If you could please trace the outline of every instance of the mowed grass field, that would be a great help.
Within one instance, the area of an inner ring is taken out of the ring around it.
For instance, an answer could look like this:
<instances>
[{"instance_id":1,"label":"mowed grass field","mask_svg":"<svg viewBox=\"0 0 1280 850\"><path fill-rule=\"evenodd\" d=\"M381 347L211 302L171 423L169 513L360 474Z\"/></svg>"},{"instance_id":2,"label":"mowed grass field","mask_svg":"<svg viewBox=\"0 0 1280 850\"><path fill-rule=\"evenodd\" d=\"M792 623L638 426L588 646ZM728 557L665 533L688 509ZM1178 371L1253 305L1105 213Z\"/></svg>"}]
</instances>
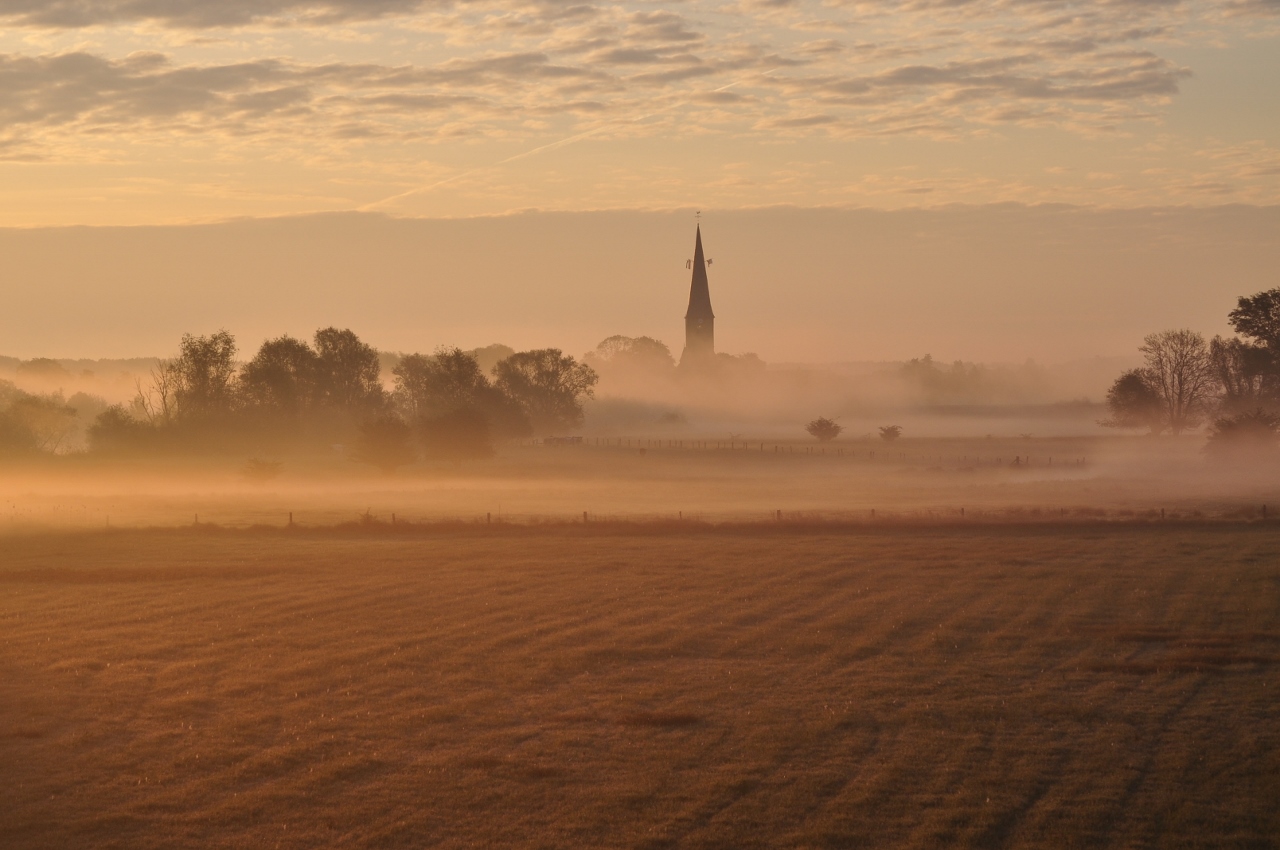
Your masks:
<instances>
[{"instance_id":1,"label":"mowed grass field","mask_svg":"<svg viewBox=\"0 0 1280 850\"><path fill-rule=\"evenodd\" d=\"M0 842L4 847L921 847L1274 847L1280 835L1280 528L1263 525L1125 525L1068 526L697 529L555 527L478 529L428 535L150 531L13 536L0 540Z\"/></svg>"}]
</instances>

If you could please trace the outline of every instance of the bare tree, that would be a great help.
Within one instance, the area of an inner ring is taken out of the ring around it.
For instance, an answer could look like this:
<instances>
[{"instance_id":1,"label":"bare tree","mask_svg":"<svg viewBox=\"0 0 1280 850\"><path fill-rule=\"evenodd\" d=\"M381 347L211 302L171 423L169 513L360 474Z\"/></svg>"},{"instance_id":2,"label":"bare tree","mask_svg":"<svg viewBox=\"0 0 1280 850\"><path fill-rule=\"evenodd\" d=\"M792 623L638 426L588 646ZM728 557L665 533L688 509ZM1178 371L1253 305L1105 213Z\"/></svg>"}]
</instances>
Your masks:
<instances>
[{"instance_id":1,"label":"bare tree","mask_svg":"<svg viewBox=\"0 0 1280 850\"><path fill-rule=\"evenodd\" d=\"M167 425L171 423L174 413L174 402L179 376L175 362L171 360L161 360L150 372L151 384L144 388L141 379L135 381L136 394L132 406L135 412L153 426Z\"/></svg>"},{"instance_id":2,"label":"bare tree","mask_svg":"<svg viewBox=\"0 0 1280 850\"><path fill-rule=\"evenodd\" d=\"M1209 408L1215 388L1213 366L1208 347L1202 335L1187 329L1165 331L1148 335L1140 349L1145 358L1143 377L1159 395L1164 411L1165 423L1175 436L1199 424Z\"/></svg>"}]
</instances>

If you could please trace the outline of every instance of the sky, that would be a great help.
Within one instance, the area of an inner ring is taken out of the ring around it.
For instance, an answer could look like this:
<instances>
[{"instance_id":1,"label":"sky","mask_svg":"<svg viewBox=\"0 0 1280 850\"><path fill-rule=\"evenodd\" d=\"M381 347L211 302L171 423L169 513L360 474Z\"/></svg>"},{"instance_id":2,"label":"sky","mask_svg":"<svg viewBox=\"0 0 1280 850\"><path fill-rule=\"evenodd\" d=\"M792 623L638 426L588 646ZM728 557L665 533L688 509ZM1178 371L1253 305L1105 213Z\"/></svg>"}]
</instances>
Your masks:
<instances>
[{"instance_id":1,"label":"sky","mask_svg":"<svg viewBox=\"0 0 1280 850\"><path fill-rule=\"evenodd\" d=\"M578 357L612 334L656 337L680 354L694 246L694 209L668 211L542 212L443 220L351 212L191 225L0 229L6 291L0 302L0 354L24 357L169 356L183 333L206 334L225 328L235 334L246 357L264 340L286 333L302 339L324 326L349 327L383 350L430 353L442 344L471 348L500 342L517 348L558 347ZM757 354L769 362L897 361L929 354L940 360L1054 364L1103 357L1136 357L1144 334L1187 326L1209 335L1230 333L1226 317L1238 297L1278 285L1280 207L1231 206L1115 210L1009 204L924 210L770 208L702 213L718 351Z\"/></svg>"},{"instance_id":2,"label":"sky","mask_svg":"<svg viewBox=\"0 0 1280 850\"><path fill-rule=\"evenodd\" d=\"M356 210L395 216L441 218L503 215L518 211L741 209L774 206L904 208L1017 203L1119 208L1280 203L1280 3L1275 0L697 0L606 2L499 0L0 0L0 226L157 225Z\"/></svg>"}]
</instances>

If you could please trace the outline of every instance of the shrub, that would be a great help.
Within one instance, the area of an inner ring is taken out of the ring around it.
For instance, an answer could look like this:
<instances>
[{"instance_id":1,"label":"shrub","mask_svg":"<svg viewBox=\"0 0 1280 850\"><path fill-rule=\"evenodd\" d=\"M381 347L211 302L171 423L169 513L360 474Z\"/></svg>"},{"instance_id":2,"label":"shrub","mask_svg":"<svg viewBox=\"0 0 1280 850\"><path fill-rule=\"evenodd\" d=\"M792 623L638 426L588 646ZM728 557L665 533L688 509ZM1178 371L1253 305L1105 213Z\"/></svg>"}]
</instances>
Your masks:
<instances>
[{"instance_id":1,"label":"shrub","mask_svg":"<svg viewBox=\"0 0 1280 850\"><path fill-rule=\"evenodd\" d=\"M1259 409L1252 412L1217 419L1211 428L1205 448L1206 453L1219 458L1226 458L1243 456L1254 457L1260 454L1274 454L1280 444L1280 417Z\"/></svg>"},{"instance_id":2,"label":"shrub","mask_svg":"<svg viewBox=\"0 0 1280 850\"><path fill-rule=\"evenodd\" d=\"M824 417L820 417L806 424L805 431L821 442L827 442L836 438L845 429L834 420Z\"/></svg>"}]
</instances>

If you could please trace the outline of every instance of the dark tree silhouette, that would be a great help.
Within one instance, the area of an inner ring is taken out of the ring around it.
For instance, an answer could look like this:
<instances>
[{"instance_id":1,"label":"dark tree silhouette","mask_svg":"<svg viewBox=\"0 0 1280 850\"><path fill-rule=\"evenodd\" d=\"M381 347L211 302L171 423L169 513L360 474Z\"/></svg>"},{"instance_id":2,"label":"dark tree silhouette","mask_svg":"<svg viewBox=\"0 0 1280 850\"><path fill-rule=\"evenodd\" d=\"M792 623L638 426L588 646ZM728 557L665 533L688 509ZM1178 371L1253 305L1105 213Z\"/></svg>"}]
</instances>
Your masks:
<instances>
[{"instance_id":1,"label":"dark tree silhouette","mask_svg":"<svg viewBox=\"0 0 1280 850\"><path fill-rule=\"evenodd\" d=\"M174 381L173 397L174 409L178 418L189 420L205 420L221 416L231 411L235 400L234 386L236 343L234 337L224 329L208 336L183 335L179 356L166 367L171 370Z\"/></svg>"},{"instance_id":2,"label":"dark tree silhouette","mask_svg":"<svg viewBox=\"0 0 1280 850\"><path fill-rule=\"evenodd\" d=\"M897 425L881 426L879 432L881 439L888 442L892 442L898 439L901 435L903 430L902 426Z\"/></svg>"},{"instance_id":3,"label":"dark tree silhouette","mask_svg":"<svg viewBox=\"0 0 1280 850\"><path fill-rule=\"evenodd\" d=\"M98 415L88 430L87 437L90 450L94 452L109 453L131 452L143 448L156 432L156 428L148 423L138 421L121 405L114 405Z\"/></svg>"},{"instance_id":4,"label":"dark tree silhouette","mask_svg":"<svg viewBox=\"0 0 1280 850\"><path fill-rule=\"evenodd\" d=\"M1185 329L1177 329L1148 335L1139 350L1143 353L1146 362L1142 372L1144 380L1158 393L1163 409L1163 423L1176 435L1199 424L1209 406L1215 389L1212 364L1208 348L1201 334Z\"/></svg>"},{"instance_id":5,"label":"dark tree silhouette","mask_svg":"<svg viewBox=\"0 0 1280 850\"><path fill-rule=\"evenodd\" d=\"M1210 358L1214 377L1219 387L1219 405L1221 410L1229 414L1243 413L1268 406L1275 401L1277 387L1273 367L1274 359L1270 351L1263 346L1246 342L1239 339L1227 339L1217 336L1210 343Z\"/></svg>"},{"instance_id":6,"label":"dark tree silhouette","mask_svg":"<svg viewBox=\"0 0 1280 850\"><path fill-rule=\"evenodd\" d=\"M320 360L314 350L306 343L286 335L263 343L255 357L241 369L239 383L242 396L247 406L285 414L297 414L312 406L317 397Z\"/></svg>"},{"instance_id":7,"label":"dark tree silhouette","mask_svg":"<svg viewBox=\"0 0 1280 850\"><path fill-rule=\"evenodd\" d=\"M824 417L819 417L805 425L806 431L821 442L827 442L836 439L844 429L834 420Z\"/></svg>"},{"instance_id":8,"label":"dark tree silhouette","mask_svg":"<svg viewBox=\"0 0 1280 850\"><path fill-rule=\"evenodd\" d=\"M1280 287L1238 299L1237 307L1228 314L1228 318L1233 328L1240 334L1267 348L1274 355L1280 356Z\"/></svg>"},{"instance_id":9,"label":"dark tree silhouette","mask_svg":"<svg viewBox=\"0 0 1280 850\"><path fill-rule=\"evenodd\" d=\"M580 364L571 356L565 355L558 349L544 349L517 353L499 362L494 369L496 387L521 406L535 428L579 427L584 421L583 404L585 400L594 397L594 386L598 380L596 372L585 364Z\"/></svg>"},{"instance_id":10,"label":"dark tree silhouette","mask_svg":"<svg viewBox=\"0 0 1280 850\"><path fill-rule=\"evenodd\" d=\"M362 342L352 330L331 327L316 331L314 341L319 363L319 376L318 385L321 396L327 403L339 409L359 414L369 414L380 410L384 406L385 395L380 382L380 362L377 350Z\"/></svg>"},{"instance_id":11,"label":"dark tree silhouette","mask_svg":"<svg viewBox=\"0 0 1280 850\"><path fill-rule=\"evenodd\" d=\"M438 349L434 356L429 357L419 354L407 355L393 370L396 387L394 397L401 409L411 418L437 416L465 408L480 408L486 403L491 386L474 356L454 347Z\"/></svg>"},{"instance_id":12,"label":"dark tree silhouette","mask_svg":"<svg viewBox=\"0 0 1280 850\"><path fill-rule=\"evenodd\" d=\"M1149 383L1143 370L1134 369L1125 372L1116 380L1108 391L1106 403L1111 417L1099 423L1107 427L1120 428L1149 428L1152 433L1158 433L1164 428L1165 416L1164 408L1158 391Z\"/></svg>"}]
</instances>

